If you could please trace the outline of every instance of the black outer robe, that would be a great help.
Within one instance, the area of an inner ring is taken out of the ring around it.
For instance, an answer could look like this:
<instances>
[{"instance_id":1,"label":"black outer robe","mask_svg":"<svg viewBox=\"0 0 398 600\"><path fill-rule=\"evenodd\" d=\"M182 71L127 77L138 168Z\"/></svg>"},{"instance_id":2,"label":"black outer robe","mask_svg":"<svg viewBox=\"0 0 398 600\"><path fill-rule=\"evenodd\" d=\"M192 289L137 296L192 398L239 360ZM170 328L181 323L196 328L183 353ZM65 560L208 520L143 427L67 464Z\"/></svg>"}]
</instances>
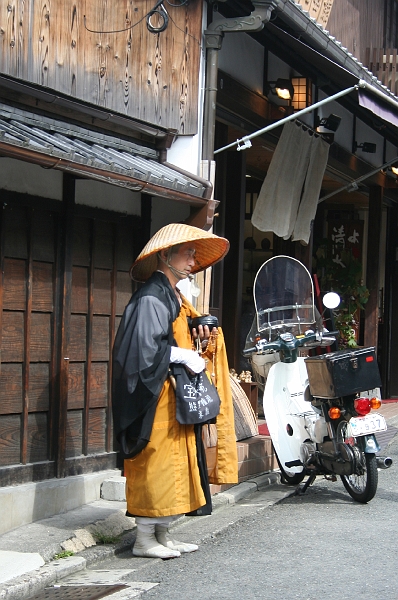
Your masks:
<instances>
[{"instance_id":1,"label":"black outer robe","mask_svg":"<svg viewBox=\"0 0 398 600\"><path fill-rule=\"evenodd\" d=\"M168 374L171 347L173 343L172 323L179 314L180 306L175 293L168 279L162 272L156 271L140 289L134 293L124 312L115 340L113 352L113 386L113 417L115 434L120 445L123 458L132 458L149 443L158 397Z\"/></svg>"}]
</instances>

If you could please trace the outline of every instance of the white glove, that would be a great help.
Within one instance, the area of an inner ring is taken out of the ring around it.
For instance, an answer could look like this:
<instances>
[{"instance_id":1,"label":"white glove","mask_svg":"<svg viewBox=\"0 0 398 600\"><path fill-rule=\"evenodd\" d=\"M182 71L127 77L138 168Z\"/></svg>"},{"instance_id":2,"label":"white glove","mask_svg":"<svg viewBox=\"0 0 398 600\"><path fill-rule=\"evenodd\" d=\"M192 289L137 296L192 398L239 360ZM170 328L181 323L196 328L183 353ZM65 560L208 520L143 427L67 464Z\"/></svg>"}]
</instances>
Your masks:
<instances>
[{"instance_id":1,"label":"white glove","mask_svg":"<svg viewBox=\"0 0 398 600\"><path fill-rule=\"evenodd\" d=\"M195 351L183 348L172 346L170 356L170 363L176 363L183 364L195 373L199 373L205 369L205 362L203 358Z\"/></svg>"}]
</instances>

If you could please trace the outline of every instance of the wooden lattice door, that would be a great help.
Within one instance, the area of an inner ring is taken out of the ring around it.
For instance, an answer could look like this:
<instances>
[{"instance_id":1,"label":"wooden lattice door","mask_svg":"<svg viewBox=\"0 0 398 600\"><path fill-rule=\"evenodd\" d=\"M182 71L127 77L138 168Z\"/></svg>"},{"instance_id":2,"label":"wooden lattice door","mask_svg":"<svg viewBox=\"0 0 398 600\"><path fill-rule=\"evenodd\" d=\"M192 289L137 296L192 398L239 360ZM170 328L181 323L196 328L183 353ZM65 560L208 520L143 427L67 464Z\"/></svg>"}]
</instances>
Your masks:
<instances>
[{"instance_id":1,"label":"wooden lattice door","mask_svg":"<svg viewBox=\"0 0 398 600\"><path fill-rule=\"evenodd\" d=\"M130 220L125 218L124 222L75 215L73 230L72 275L68 350L66 359L68 372L66 435L65 455L68 474L76 471L76 458L83 456L93 457L98 464L99 455L111 452L113 447L111 420L111 356L112 344L120 318L132 292L132 283L128 272L133 260L133 233Z\"/></svg>"},{"instance_id":2,"label":"wooden lattice door","mask_svg":"<svg viewBox=\"0 0 398 600\"><path fill-rule=\"evenodd\" d=\"M38 464L39 478L52 476L54 472L54 447L52 437L54 433L56 382L56 338L55 334L56 306L58 291L58 270L59 215L56 211L40 209L13 203L3 205L1 239L2 285L0 294L1 314L0 431L0 467ZM17 476L9 481L5 480L5 484L19 480ZM27 479L33 478L31 469Z\"/></svg>"},{"instance_id":3,"label":"wooden lattice door","mask_svg":"<svg viewBox=\"0 0 398 600\"><path fill-rule=\"evenodd\" d=\"M111 355L113 339L122 314L132 292L132 283L128 272L137 251L137 219L75 206L73 202L51 202L7 194L1 215L1 235L0 256L2 269L0 299L0 486L109 468L116 465L116 457L113 447L111 408Z\"/></svg>"}]
</instances>

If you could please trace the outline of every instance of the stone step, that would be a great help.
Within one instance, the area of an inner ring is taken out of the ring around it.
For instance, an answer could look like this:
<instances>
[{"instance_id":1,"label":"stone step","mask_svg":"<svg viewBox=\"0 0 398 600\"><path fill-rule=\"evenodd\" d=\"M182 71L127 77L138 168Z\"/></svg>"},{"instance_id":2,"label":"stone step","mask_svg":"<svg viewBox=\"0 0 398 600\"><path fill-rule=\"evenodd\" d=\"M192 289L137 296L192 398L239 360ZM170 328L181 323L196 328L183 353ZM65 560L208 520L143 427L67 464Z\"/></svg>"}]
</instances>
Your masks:
<instances>
[{"instance_id":1,"label":"stone step","mask_svg":"<svg viewBox=\"0 0 398 600\"><path fill-rule=\"evenodd\" d=\"M238 460L238 471L239 483L247 480L257 475L273 471L278 468L277 462L274 454L270 437L263 435L256 435L256 436L237 442ZM125 477L121 476L112 476L104 481L101 486L101 498L105 500L114 501L125 501ZM217 485L211 484L210 488L212 495L229 489L232 485ZM213 449L207 449L211 452Z\"/></svg>"}]
</instances>

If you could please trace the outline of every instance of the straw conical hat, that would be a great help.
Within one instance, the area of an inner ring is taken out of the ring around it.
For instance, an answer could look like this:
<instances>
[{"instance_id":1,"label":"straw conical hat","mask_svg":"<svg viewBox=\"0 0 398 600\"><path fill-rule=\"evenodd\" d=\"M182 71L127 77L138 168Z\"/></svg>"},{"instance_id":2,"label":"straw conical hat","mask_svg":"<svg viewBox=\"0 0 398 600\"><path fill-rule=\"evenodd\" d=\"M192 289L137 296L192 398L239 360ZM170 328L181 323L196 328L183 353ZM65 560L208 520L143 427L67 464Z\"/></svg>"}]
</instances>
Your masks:
<instances>
[{"instance_id":1,"label":"straw conical hat","mask_svg":"<svg viewBox=\"0 0 398 600\"><path fill-rule=\"evenodd\" d=\"M150 239L133 264L130 270L131 278L137 281L146 281L157 268L157 253L162 250L178 244L189 242L194 242L195 251L195 265L192 270L192 274L203 270L221 260L227 253L229 249L229 241L226 239L198 228L189 225L172 223L162 228Z\"/></svg>"}]
</instances>

